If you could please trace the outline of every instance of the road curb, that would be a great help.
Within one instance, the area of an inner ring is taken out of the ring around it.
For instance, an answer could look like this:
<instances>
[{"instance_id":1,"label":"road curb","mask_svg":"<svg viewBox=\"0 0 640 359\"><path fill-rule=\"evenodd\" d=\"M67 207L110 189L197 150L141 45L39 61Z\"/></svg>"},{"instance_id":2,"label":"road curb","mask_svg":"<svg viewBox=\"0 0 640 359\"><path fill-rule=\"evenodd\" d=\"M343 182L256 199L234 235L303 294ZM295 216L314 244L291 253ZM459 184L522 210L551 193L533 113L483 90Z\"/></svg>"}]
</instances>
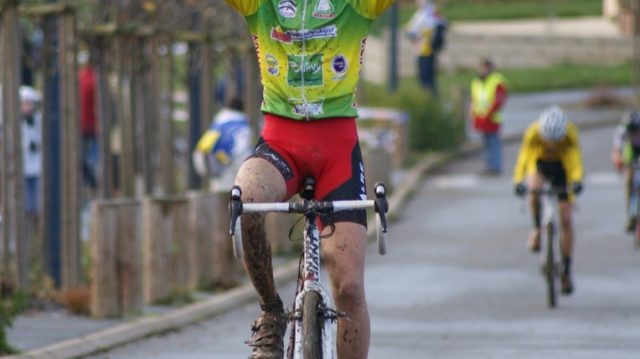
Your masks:
<instances>
[{"instance_id":1,"label":"road curb","mask_svg":"<svg viewBox=\"0 0 640 359\"><path fill-rule=\"evenodd\" d=\"M137 319L85 335L66 340L21 354L7 357L9 359L62 359L77 358L105 351L143 338L184 327L222 314L256 300L258 296L250 283L245 284L200 302L183 307L162 315ZM475 154L483 148L480 142L468 142L456 150L426 155L406 173L389 198L389 217L394 217L422 179L424 175L454 159ZM277 286L292 281L297 277L299 260L293 259L275 268L274 275ZM618 119L603 119L596 121L576 124L580 130L585 130L618 124ZM521 138L521 134L503 136L503 142L507 144L517 143ZM375 239L375 226L369 226L368 235L371 240Z\"/></svg>"}]
</instances>

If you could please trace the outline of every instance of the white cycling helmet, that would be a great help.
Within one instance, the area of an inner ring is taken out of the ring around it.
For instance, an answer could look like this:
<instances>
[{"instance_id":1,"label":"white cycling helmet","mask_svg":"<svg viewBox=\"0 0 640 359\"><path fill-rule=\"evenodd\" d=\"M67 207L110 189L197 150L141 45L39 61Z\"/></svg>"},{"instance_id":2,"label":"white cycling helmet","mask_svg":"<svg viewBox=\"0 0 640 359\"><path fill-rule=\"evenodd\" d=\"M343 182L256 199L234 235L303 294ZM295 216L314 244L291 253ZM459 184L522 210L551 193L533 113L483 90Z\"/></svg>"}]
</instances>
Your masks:
<instances>
[{"instance_id":1,"label":"white cycling helmet","mask_svg":"<svg viewBox=\"0 0 640 359\"><path fill-rule=\"evenodd\" d=\"M563 111L557 106L553 105L542 112L539 119L539 133L542 138L547 141L558 141L563 139L567 132L567 118Z\"/></svg>"}]
</instances>

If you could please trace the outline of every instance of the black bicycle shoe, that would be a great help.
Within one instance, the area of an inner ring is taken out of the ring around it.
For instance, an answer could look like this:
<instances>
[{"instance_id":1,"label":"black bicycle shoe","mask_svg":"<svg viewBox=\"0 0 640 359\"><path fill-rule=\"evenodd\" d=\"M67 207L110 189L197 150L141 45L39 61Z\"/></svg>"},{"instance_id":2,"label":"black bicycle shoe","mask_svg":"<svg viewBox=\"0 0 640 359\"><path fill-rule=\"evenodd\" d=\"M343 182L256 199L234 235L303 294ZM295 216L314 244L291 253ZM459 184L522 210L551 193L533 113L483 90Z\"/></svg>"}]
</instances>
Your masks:
<instances>
[{"instance_id":1,"label":"black bicycle shoe","mask_svg":"<svg viewBox=\"0 0 640 359\"><path fill-rule=\"evenodd\" d=\"M630 217L627 219L626 228L625 228L627 233L631 233L635 230L637 217L633 216L634 217Z\"/></svg>"},{"instance_id":2,"label":"black bicycle shoe","mask_svg":"<svg viewBox=\"0 0 640 359\"><path fill-rule=\"evenodd\" d=\"M572 280L569 274L565 273L561 273L561 293L564 295L569 295L573 293L574 288Z\"/></svg>"},{"instance_id":3,"label":"black bicycle shoe","mask_svg":"<svg viewBox=\"0 0 640 359\"><path fill-rule=\"evenodd\" d=\"M287 325L285 317L283 313L269 313L265 312L254 321L251 326L252 334L251 339L247 340L245 343L253 348L249 359L283 359L284 355L284 347L283 340Z\"/></svg>"}]
</instances>

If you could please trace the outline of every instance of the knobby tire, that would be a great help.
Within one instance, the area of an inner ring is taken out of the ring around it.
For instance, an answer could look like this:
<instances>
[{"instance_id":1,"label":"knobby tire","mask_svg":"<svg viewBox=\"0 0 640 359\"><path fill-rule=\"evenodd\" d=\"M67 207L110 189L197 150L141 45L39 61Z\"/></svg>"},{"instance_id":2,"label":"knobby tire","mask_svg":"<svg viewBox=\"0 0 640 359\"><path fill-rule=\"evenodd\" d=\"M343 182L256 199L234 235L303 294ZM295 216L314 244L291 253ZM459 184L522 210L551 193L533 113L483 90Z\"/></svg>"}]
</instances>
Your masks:
<instances>
[{"instance_id":1,"label":"knobby tire","mask_svg":"<svg viewBox=\"0 0 640 359\"><path fill-rule=\"evenodd\" d=\"M546 245L546 255L544 269L544 273L547 286L547 300L549 308L556 308L557 297L555 281L556 274L555 272L554 243L553 239L555 234L553 224L549 223L546 228L547 232Z\"/></svg>"},{"instance_id":2,"label":"knobby tire","mask_svg":"<svg viewBox=\"0 0 640 359\"><path fill-rule=\"evenodd\" d=\"M319 305L321 302L319 294L315 291L311 291L306 293L303 299L303 320L302 327L303 349L304 359L322 359L322 327L324 323L322 315L319 311Z\"/></svg>"}]
</instances>

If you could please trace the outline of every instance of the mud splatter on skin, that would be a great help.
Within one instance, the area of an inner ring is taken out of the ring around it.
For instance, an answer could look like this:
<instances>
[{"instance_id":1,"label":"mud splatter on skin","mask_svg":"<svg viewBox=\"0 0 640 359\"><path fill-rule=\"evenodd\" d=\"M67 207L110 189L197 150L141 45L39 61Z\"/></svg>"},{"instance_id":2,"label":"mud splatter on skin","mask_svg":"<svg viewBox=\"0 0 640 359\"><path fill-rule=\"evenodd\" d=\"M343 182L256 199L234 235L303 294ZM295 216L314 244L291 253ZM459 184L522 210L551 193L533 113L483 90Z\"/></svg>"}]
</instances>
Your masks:
<instances>
[{"instance_id":1,"label":"mud splatter on skin","mask_svg":"<svg viewBox=\"0 0 640 359\"><path fill-rule=\"evenodd\" d=\"M347 330L345 330L342 337L343 342L347 342L348 340L348 335L349 331Z\"/></svg>"},{"instance_id":2,"label":"mud splatter on skin","mask_svg":"<svg viewBox=\"0 0 640 359\"><path fill-rule=\"evenodd\" d=\"M244 264L248 275L260 297L261 307L264 311L278 311L282 305L275 289L271 257L271 248L270 244L267 240L264 228L265 216L258 214L251 214L249 215L243 215L243 235L243 244L245 252Z\"/></svg>"}]
</instances>

